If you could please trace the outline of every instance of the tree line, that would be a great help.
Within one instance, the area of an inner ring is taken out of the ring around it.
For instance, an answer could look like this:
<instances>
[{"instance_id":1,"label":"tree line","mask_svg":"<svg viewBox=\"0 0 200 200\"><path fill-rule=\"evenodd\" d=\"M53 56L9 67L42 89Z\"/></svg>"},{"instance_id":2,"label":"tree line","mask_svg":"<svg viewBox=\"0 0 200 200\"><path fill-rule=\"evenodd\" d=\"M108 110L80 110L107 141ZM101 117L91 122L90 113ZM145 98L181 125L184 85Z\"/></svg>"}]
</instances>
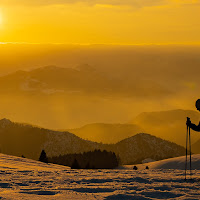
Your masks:
<instances>
[{"instance_id":1,"label":"tree line","mask_svg":"<svg viewBox=\"0 0 200 200\"><path fill-rule=\"evenodd\" d=\"M48 158L46 155L45 151L43 150L41 153L39 160L40 161L48 163L49 162L55 164L57 164L71 167L73 169L113 169L119 166L119 160L116 155L115 153L104 150L105 151L97 150L92 151L76 154L69 154L52 157Z\"/></svg>"}]
</instances>

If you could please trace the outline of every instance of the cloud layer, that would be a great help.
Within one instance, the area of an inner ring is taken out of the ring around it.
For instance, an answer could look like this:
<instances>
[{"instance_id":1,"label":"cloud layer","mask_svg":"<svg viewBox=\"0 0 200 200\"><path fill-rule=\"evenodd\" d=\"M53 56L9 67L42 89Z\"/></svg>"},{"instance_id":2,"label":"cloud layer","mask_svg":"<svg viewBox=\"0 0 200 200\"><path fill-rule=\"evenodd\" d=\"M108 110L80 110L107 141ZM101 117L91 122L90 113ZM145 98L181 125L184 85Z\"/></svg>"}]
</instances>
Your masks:
<instances>
[{"instance_id":1,"label":"cloud layer","mask_svg":"<svg viewBox=\"0 0 200 200\"><path fill-rule=\"evenodd\" d=\"M59 4L67 4L80 3L84 3L90 5L102 4L111 5L126 5L135 7L139 7L152 6L165 4L169 1L167 0L0 0L0 5L30 5L41 6Z\"/></svg>"},{"instance_id":2,"label":"cloud layer","mask_svg":"<svg viewBox=\"0 0 200 200\"><path fill-rule=\"evenodd\" d=\"M40 6L59 5L64 5L71 4L82 3L89 6L99 5L103 5L122 6L129 6L138 8L147 7L164 5L175 4L186 4L184 5L199 4L200 6L200 0L0 0L0 6L4 5L9 6Z\"/></svg>"}]
</instances>

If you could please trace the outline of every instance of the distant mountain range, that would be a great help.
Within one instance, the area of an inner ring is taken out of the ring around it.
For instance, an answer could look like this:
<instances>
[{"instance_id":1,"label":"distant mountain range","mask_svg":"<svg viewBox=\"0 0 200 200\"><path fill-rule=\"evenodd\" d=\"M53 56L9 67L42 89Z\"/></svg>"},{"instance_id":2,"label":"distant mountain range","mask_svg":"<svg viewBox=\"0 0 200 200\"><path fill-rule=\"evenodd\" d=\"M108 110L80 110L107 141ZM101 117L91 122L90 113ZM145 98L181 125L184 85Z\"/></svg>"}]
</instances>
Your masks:
<instances>
[{"instance_id":1,"label":"distant mountain range","mask_svg":"<svg viewBox=\"0 0 200 200\"><path fill-rule=\"evenodd\" d=\"M143 113L137 116L136 118L129 122L142 128L148 133L161 138L167 140L174 142L180 145L185 146L186 136L186 117L190 117L192 122L196 124L198 124L200 120L200 113L195 111L189 110L182 110L178 109L180 110L175 110L156 112L149 112ZM192 143L194 143L198 140L200 139L200 133L195 132L191 130L191 135Z\"/></svg>"},{"instance_id":2,"label":"distant mountain range","mask_svg":"<svg viewBox=\"0 0 200 200\"><path fill-rule=\"evenodd\" d=\"M192 122L198 124L200 120L200 113L195 111L189 110L182 110L175 110L156 112L150 112L142 113L132 120L127 124L105 124L99 123L93 124L89 124L77 129L68 129L68 131L82 138L88 139L96 142L111 143L115 143L128 137L130 137L140 133L146 132L157 137L174 142L182 146L185 146L186 130L186 117L190 117ZM198 139L200 142L200 133L195 132L191 132L192 143L196 143ZM198 148L198 144L196 148Z\"/></svg>"},{"instance_id":3,"label":"distant mountain range","mask_svg":"<svg viewBox=\"0 0 200 200\"><path fill-rule=\"evenodd\" d=\"M95 148L95 143L88 141L82 139L68 132L59 132L41 128L26 124L14 123L7 119L2 119L0 122L0 146L1 152L12 155L21 156L22 154L26 157L31 158L36 160L38 159L42 149L45 149L49 156L58 155L65 153L69 153L82 152L83 150L88 151Z\"/></svg>"},{"instance_id":4,"label":"distant mountain range","mask_svg":"<svg viewBox=\"0 0 200 200\"><path fill-rule=\"evenodd\" d=\"M84 126L80 128L74 129L70 129L66 130L82 138L97 142L107 143L112 144L116 143L126 138L136 135L136 134L144 132L144 130L137 125L131 124L110 124L100 123L97 123L93 124L89 124Z\"/></svg>"},{"instance_id":5,"label":"distant mountain range","mask_svg":"<svg viewBox=\"0 0 200 200\"><path fill-rule=\"evenodd\" d=\"M19 156L23 155L28 158L31 158L36 160L38 159L42 149L46 149L45 150L48 156L56 156L71 153L78 153L90 151L96 149L106 150L115 152L119 156L121 160L122 164L128 164L141 163L145 159L150 158L156 160L184 155L185 151L184 147L183 147L171 142L163 140L154 136L147 134L141 133L123 140L115 144L105 144L93 142L79 138L73 134L68 132L64 132L54 131L37 127L32 126L26 124L14 123L7 119L2 119L0 122L0 148L2 153Z\"/></svg>"},{"instance_id":6,"label":"distant mountain range","mask_svg":"<svg viewBox=\"0 0 200 200\"><path fill-rule=\"evenodd\" d=\"M6 93L28 93L34 93L34 92L46 94L63 93L93 94L100 95L104 95L133 96L162 96L162 95L170 92L163 87L151 81L137 80L125 80L121 81L121 79L111 78L102 73L98 72L94 68L89 65L85 64L86 65L81 65L76 68L64 68L53 66L48 66L39 68L29 71L18 71L2 77L0 77L0 91Z\"/></svg>"},{"instance_id":7,"label":"distant mountain range","mask_svg":"<svg viewBox=\"0 0 200 200\"><path fill-rule=\"evenodd\" d=\"M4 117L18 121L25 121L32 124L35 124L52 129L64 129L80 127L84 125L99 122L106 123L115 123L116 122L123 123L132 117L145 110L146 103L152 106L152 109L162 109L157 107L157 102L173 96L173 92L155 80L146 79L130 74L129 78L117 76L112 76L112 73L106 73L96 69L90 65L84 64L74 68L64 68L53 66L49 66L38 68L28 71L18 71L5 76L0 76L0 118ZM123 132L124 137L115 138L119 135L115 124L112 124L113 128L106 128L104 124L101 132L105 132L106 134L93 131L91 126L92 135L96 136L98 142L117 142L125 138L144 131L149 133L148 129L144 129L142 125L138 125L133 122L134 126L133 130L128 130L131 125L125 128L119 127L119 133ZM77 135L95 141L90 134L84 136L82 130L89 127L84 127L79 130L75 130ZM110 129L112 129L116 132L108 138L106 136ZM102 134L102 137L97 135Z\"/></svg>"}]
</instances>

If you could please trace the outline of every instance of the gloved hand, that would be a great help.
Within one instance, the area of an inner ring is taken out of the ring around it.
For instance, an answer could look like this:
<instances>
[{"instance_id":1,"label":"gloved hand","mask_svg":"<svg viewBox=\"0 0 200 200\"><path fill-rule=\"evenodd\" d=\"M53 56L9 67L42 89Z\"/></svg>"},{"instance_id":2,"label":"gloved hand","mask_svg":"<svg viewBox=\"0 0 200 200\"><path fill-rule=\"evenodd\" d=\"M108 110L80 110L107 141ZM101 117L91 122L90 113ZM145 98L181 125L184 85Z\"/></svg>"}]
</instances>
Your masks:
<instances>
[{"instance_id":1,"label":"gloved hand","mask_svg":"<svg viewBox=\"0 0 200 200\"><path fill-rule=\"evenodd\" d=\"M191 122L190 118L187 117L186 125L189 127L191 126Z\"/></svg>"}]
</instances>

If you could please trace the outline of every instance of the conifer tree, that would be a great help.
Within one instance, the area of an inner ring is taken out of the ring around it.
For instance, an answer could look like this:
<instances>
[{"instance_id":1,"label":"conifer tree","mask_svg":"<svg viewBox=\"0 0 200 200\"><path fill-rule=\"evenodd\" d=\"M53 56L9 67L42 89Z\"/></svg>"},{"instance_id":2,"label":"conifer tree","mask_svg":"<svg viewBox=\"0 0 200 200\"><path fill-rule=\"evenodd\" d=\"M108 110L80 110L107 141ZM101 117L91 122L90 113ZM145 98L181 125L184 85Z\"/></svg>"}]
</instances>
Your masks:
<instances>
[{"instance_id":1,"label":"conifer tree","mask_svg":"<svg viewBox=\"0 0 200 200\"><path fill-rule=\"evenodd\" d=\"M43 149L40 155L39 161L46 163L48 163L48 159L45 151Z\"/></svg>"},{"instance_id":2,"label":"conifer tree","mask_svg":"<svg viewBox=\"0 0 200 200\"><path fill-rule=\"evenodd\" d=\"M90 162L88 162L85 168L86 169L91 169Z\"/></svg>"},{"instance_id":3,"label":"conifer tree","mask_svg":"<svg viewBox=\"0 0 200 200\"><path fill-rule=\"evenodd\" d=\"M71 168L74 169L80 169L81 168L77 160L75 159L73 163L72 164Z\"/></svg>"}]
</instances>

